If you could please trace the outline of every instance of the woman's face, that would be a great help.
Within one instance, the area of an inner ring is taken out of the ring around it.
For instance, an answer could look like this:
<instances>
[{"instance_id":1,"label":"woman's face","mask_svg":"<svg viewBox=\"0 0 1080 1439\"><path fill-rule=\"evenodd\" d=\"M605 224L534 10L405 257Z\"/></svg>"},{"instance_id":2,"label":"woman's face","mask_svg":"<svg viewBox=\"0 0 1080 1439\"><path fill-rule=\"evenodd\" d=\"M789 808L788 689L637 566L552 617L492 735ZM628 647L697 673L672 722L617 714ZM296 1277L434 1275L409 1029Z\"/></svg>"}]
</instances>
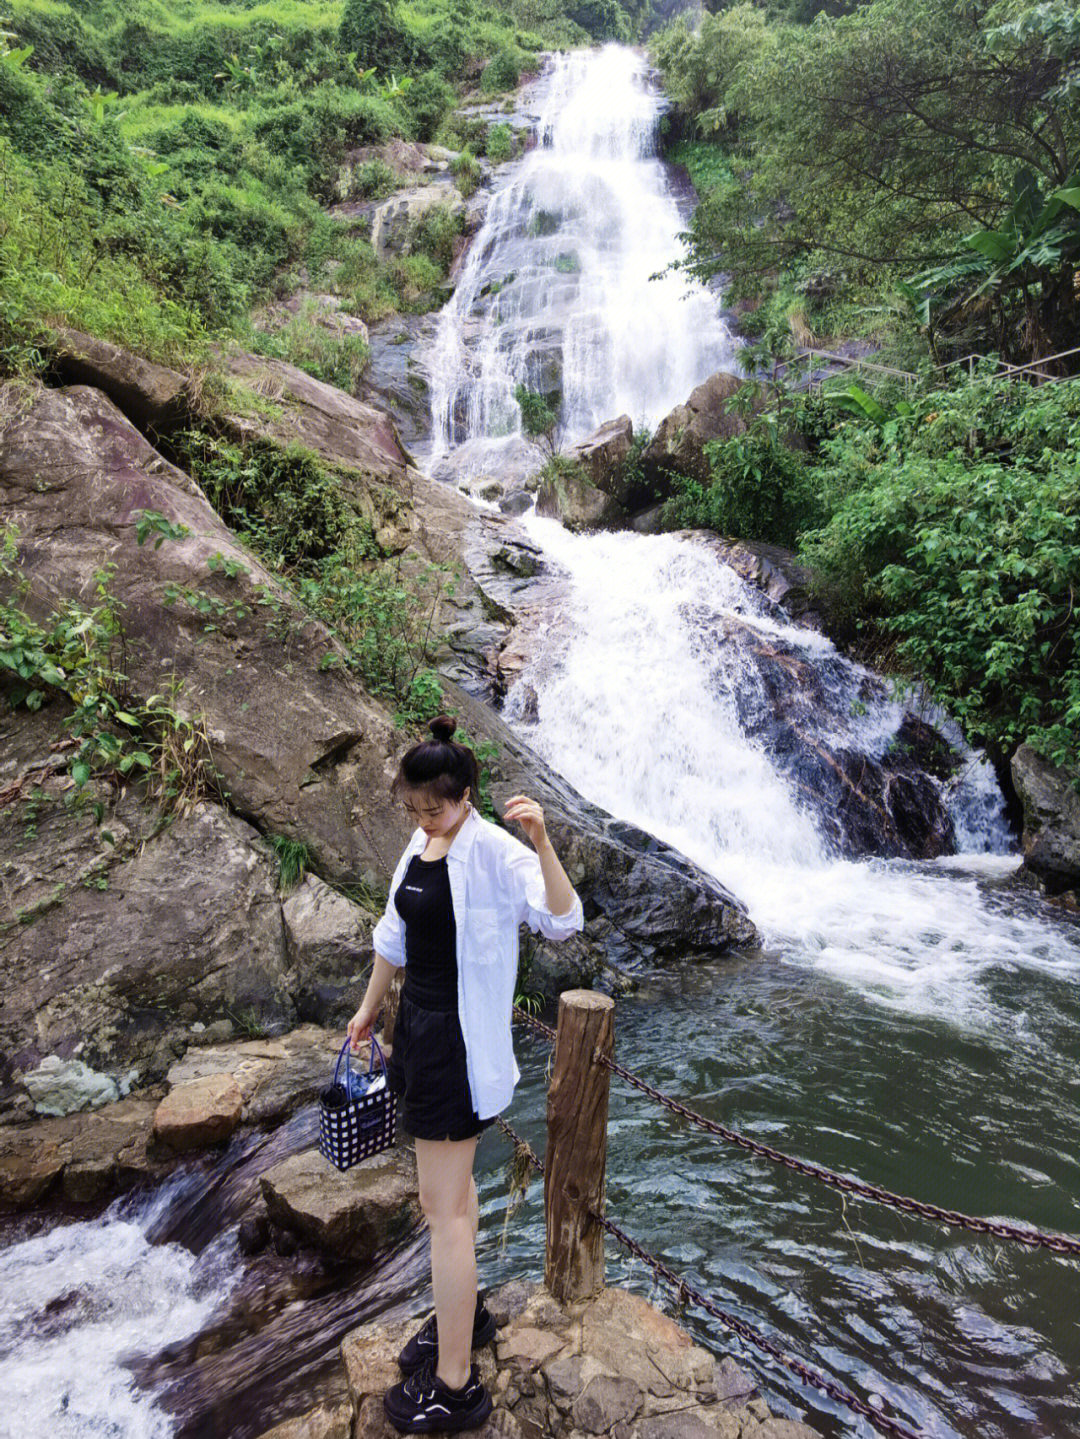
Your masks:
<instances>
[{"instance_id":1,"label":"woman's face","mask_svg":"<svg viewBox=\"0 0 1080 1439\"><path fill-rule=\"evenodd\" d=\"M448 800L425 789L403 791L402 805L409 818L424 831L429 838L447 835L464 819L468 809L469 789L465 791L463 798L459 801Z\"/></svg>"}]
</instances>

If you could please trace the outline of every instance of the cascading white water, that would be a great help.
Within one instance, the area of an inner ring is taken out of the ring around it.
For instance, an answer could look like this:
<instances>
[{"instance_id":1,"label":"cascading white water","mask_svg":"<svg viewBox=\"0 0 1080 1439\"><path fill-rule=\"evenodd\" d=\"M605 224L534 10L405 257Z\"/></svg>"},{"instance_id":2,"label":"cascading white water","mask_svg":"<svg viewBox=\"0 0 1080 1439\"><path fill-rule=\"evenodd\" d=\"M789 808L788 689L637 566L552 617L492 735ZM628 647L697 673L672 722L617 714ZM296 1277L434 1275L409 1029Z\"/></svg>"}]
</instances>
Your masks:
<instances>
[{"instance_id":1,"label":"cascading white water","mask_svg":"<svg viewBox=\"0 0 1080 1439\"><path fill-rule=\"evenodd\" d=\"M721 318L715 295L676 273L655 277L683 252L677 235L685 227L655 147L662 104L642 57L619 46L555 57L533 96L540 115L539 142L501 183L464 265L454 296L443 312L431 360L433 418L432 471L436 475L490 473L536 460L521 439L521 417L514 393L518 383L543 393L560 392L565 439L572 442L623 412L636 423L654 424L709 374L734 367L735 343Z\"/></svg>"},{"instance_id":2,"label":"cascading white water","mask_svg":"<svg viewBox=\"0 0 1080 1439\"><path fill-rule=\"evenodd\" d=\"M969 855L943 864L841 861L831 855L810 807L803 805L767 750L747 736L733 700L758 682L735 638L717 646L715 621L731 615L768 640L782 639L807 666L829 665L832 685L857 684L859 674L819 634L778 624L771 606L704 547L671 536L603 535L575 537L554 521L528 516L526 523L534 540L571 574L574 623L561 648L547 647L525 671L507 699L507 717L520 725L526 686L536 691L538 720L520 728L530 744L589 799L671 843L721 880L746 903L768 946L858 987L884 1003L976 1021L987 1011L978 977L986 970L1030 966L1080 976L1080 935L1012 902L1002 907L978 881L1013 868L995 780L989 767L972 755L951 799L959 841ZM852 743L868 755L881 755L899 721L901 707L889 700L826 717L833 729L846 723Z\"/></svg>"},{"instance_id":3,"label":"cascading white water","mask_svg":"<svg viewBox=\"0 0 1080 1439\"><path fill-rule=\"evenodd\" d=\"M138 1388L124 1358L152 1352L198 1332L223 1303L240 1276L234 1234L223 1235L197 1257L179 1243L155 1244L149 1234L158 1216L167 1208L178 1188L194 1181L181 1176L134 1205L118 1199L103 1218L65 1225L0 1250L0 1389L6 1400L0 1411L0 1439L47 1435L54 1439L92 1439L96 1436L121 1436L125 1439L167 1439L175 1425L149 1392Z\"/></svg>"}]
</instances>

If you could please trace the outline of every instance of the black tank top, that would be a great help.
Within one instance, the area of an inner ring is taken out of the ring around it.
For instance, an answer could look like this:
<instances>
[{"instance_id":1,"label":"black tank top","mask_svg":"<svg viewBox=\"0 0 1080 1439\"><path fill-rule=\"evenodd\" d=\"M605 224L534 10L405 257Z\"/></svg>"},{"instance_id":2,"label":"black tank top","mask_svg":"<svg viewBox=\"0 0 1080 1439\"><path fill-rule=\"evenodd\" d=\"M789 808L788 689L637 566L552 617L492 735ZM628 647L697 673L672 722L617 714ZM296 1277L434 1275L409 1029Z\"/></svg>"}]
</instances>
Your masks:
<instances>
[{"instance_id":1,"label":"black tank top","mask_svg":"<svg viewBox=\"0 0 1080 1439\"><path fill-rule=\"evenodd\" d=\"M446 857L426 861L414 854L395 894L395 906L405 925L406 976L403 991L414 1004L427 1010L452 1011L457 1009L456 930Z\"/></svg>"}]
</instances>

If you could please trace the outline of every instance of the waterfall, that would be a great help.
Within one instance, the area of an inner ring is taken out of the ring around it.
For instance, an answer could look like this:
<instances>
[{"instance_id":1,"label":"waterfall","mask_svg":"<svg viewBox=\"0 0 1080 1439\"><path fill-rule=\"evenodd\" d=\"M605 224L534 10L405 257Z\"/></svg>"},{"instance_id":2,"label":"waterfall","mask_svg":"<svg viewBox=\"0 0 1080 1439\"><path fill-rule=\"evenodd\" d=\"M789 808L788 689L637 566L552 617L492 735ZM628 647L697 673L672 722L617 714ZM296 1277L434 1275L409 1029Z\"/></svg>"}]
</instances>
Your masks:
<instances>
[{"instance_id":1,"label":"waterfall","mask_svg":"<svg viewBox=\"0 0 1080 1439\"><path fill-rule=\"evenodd\" d=\"M636 425L654 425L702 379L721 368L734 369L735 344L720 315L716 295L677 273L660 274L682 251L678 236L685 225L657 153L657 128L663 105L643 58L620 46L556 56L531 97L539 113L536 145L519 162L502 170L485 220L467 255L453 298L442 312L431 361L433 415L431 472L439 477L535 469L535 455L523 440L515 389L519 384L560 400L564 442L580 439L605 421L627 412Z\"/></svg>"},{"instance_id":2,"label":"waterfall","mask_svg":"<svg viewBox=\"0 0 1080 1439\"><path fill-rule=\"evenodd\" d=\"M89 1439L93 1436L121 1435L128 1439L168 1439L175 1426L153 1395L137 1385L128 1361L198 1333L222 1306L241 1277L233 1233L224 1233L197 1256L179 1243L154 1243L153 1228L182 1190L199 1184L198 1177L176 1176L151 1196L118 1199L101 1219L75 1221L0 1250L0 1388L6 1400L0 1419L0 1439L18 1439L47 1434L56 1439Z\"/></svg>"},{"instance_id":3,"label":"waterfall","mask_svg":"<svg viewBox=\"0 0 1080 1439\"><path fill-rule=\"evenodd\" d=\"M1080 975L1080 945L1075 931L1052 924L1015 894L1003 905L989 883L1017 866L991 766L971 751L948 793L961 855L936 863L839 860L823 835L822 813L782 768L766 739L754 735L756 673L747 658L747 636L761 635L793 664L825 672L830 703L810 740L842 738L871 758L886 752L904 709L887 691L856 705L848 697L866 693L864 670L841 657L825 637L796 627L705 547L671 535L572 535L555 522L531 515L525 520L532 538L571 576L573 622L526 667L507 699L507 717L535 749L589 799L673 844L743 898L768 947L898 1008L976 1020L988 1012L980 977L991 970L1033 967L1070 976ZM524 720L524 695L534 690L536 722Z\"/></svg>"}]
</instances>

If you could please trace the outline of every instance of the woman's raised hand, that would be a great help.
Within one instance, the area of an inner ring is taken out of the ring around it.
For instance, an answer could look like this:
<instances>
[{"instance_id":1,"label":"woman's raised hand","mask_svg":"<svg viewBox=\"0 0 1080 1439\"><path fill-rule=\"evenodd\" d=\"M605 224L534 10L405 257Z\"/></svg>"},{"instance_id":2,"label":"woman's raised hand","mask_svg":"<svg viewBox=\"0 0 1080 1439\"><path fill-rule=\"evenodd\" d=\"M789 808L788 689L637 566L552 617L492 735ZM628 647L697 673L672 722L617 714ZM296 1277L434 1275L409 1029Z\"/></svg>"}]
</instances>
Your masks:
<instances>
[{"instance_id":1,"label":"woman's raised hand","mask_svg":"<svg viewBox=\"0 0 1080 1439\"><path fill-rule=\"evenodd\" d=\"M547 836L543 812L539 803L530 797L522 794L510 797L504 808L503 816L506 821L514 820L520 823L530 841L537 850L546 842Z\"/></svg>"}]
</instances>

